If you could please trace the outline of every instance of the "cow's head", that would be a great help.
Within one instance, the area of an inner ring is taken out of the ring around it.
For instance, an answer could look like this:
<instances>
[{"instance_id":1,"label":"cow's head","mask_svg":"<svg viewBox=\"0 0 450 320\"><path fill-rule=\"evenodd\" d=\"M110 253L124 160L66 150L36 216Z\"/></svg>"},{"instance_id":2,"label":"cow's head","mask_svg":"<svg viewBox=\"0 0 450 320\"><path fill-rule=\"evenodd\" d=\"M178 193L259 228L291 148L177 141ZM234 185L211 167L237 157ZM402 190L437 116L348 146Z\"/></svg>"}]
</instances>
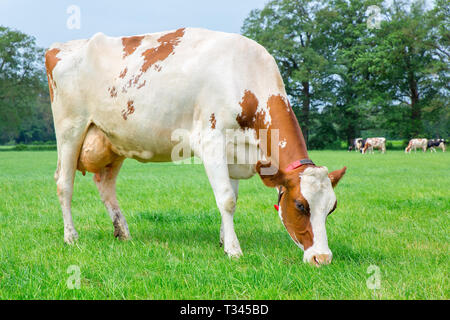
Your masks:
<instances>
[{"instance_id":1,"label":"cow's head","mask_svg":"<svg viewBox=\"0 0 450 320\"><path fill-rule=\"evenodd\" d=\"M278 188L279 194L279 204L277 208L280 218L292 239L298 246L304 250L304 261L317 266L328 264L332 261L332 253L328 246L328 242L325 225L327 217L336 209L337 203L336 197L333 189L346 172L346 168L329 173L327 167L305 166L289 172L285 172L278 170L277 174L270 176L260 176L266 186ZM261 165L257 165L257 170L261 175Z\"/></svg>"}]
</instances>

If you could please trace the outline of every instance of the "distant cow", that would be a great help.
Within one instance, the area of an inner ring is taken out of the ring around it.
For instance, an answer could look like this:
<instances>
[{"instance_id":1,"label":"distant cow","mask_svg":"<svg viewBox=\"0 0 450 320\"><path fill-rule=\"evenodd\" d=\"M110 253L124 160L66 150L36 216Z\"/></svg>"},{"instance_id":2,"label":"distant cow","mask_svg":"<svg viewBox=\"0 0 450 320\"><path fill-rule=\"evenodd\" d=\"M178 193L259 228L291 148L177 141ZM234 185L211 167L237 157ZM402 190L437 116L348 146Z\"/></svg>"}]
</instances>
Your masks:
<instances>
[{"instance_id":1,"label":"distant cow","mask_svg":"<svg viewBox=\"0 0 450 320\"><path fill-rule=\"evenodd\" d=\"M436 152L435 148L438 147L442 149L444 153L446 151L445 144L445 140L443 139L434 139L432 140L428 140L427 147L429 148L431 152Z\"/></svg>"},{"instance_id":2,"label":"distant cow","mask_svg":"<svg viewBox=\"0 0 450 320\"><path fill-rule=\"evenodd\" d=\"M362 150L362 152L364 155L368 149L370 153L374 153L373 149L375 148L380 149L383 154L386 152L386 138L380 137L382 138L370 138L366 139L364 146Z\"/></svg>"},{"instance_id":3,"label":"distant cow","mask_svg":"<svg viewBox=\"0 0 450 320\"><path fill-rule=\"evenodd\" d=\"M360 152L363 147L364 147L365 142L366 141L361 138L351 139L351 143L348 149L349 152L353 150L357 151L355 152Z\"/></svg>"},{"instance_id":4,"label":"distant cow","mask_svg":"<svg viewBox=\"0 0 450 320\"><path fill-rule=\"evenodd\" d=\"M405 149L405 153L410 153L413 148L416 153L417 148L424 150L422 151L425 152L426 152L429 141L426 139L411 139L408 145Z\"/></svg>"},{"instance_id":5,"label":"distant cow","mask_svg":"<svg viewBox=\"0 0 450 320\"><path fill-rule=\"evenodd\" d=\"M358 152L362 152L363 149L366 143L366 139L358 138L356 142L356 151Z\"/></svg>"},{"instance_id":6,"label":"distant cow","mask_svg":"<svg viewBox=\"0 0 450 320\"><path fill-rule=\"evenodd\" d=\"M364 146L365 142L365 140L361 138L357 138L356 140L355 138L355 151L360 152Z\"/></svg>"}]
</instances>

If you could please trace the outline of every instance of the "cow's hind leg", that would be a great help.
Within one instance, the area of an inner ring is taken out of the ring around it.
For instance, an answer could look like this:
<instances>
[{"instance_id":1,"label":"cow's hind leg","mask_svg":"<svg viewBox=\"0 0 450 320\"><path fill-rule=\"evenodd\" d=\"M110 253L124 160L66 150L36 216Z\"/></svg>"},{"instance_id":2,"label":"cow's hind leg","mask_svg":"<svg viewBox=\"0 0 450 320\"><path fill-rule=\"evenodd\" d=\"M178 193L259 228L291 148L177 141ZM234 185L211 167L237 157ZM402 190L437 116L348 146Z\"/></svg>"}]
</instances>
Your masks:
<instances>
[{"instance_id":1,"label":"cow's hind leg","mask_svg":"<svg viewBox=\"0 0 450 320\"><path fill-rule=\"evenodd\" d=\"M114 226L114 236L122 240L127 240L131 238L126 220L121 212L116 195L116 180L124 159L120 158L106 167L102 168L99 172L94 175L94 181L99 191L102 200L110 216Z\"/></svg>"},{"instance_id":2,"label":"cow's hind leg","mask_svg":"<svg viewBox=\"0 0 450 320\"><path fill-rule=\"evenodd\" d=\"M99 191L102 200L113 222L115 230L114 235L121 239L129 239L130 237L127 223L120 210L116 196L116 179L125 158L114 152L111 142L101 130L94 125L91 125L83 142L77 166L78 170L84 173L87 171L94 173L94 181Z\"/></svg>"},{"instance_id":3,"label":"cow's hind leg","mask_svg":"<svg viewBox=\"0 0 450 320\"><path fill-rule=\"evenodd\" d=\"M55 179L57 187L57 192L62 210L64 223L64 240L67 244L71 244L79 237L74 226L71 211L71 204L75 174L77 166L77 162L82 142L85 132L85 128L78 128L72 127L64 131L57 131L58 145L58 166L55 175Z\"/></svg>"}]
</instances>

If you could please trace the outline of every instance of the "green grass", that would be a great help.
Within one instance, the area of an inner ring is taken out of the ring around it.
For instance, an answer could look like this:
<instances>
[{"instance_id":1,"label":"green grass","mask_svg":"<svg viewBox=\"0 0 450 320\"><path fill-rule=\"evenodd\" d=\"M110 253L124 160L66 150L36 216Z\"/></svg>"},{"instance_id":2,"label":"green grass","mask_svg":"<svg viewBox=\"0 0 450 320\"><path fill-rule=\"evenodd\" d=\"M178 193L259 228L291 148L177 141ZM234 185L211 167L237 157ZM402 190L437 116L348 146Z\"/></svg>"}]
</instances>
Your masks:
<instances>
[{"instance_id":1,"label":"green grass","mask_svg":"<svg viewBox=\"0 0 450 320\"><path fill-rule=\"evenodd\" d=\"M348 166L347 174L337 188L338 208L327 220L329 245L334 255L333 264L319 269L302 263L302 253L290 239L273 208L277 196L274 190L264 187L258 176L242 182L234 225L245 256L238 260L228 259L219 244L220 217L202 165L180 166L169 164L140 164L131 160L126 161L118 180L118 197L134 240L123 243L113 238L113 227L90 176L77 175L73 203L73 216L80 238L76 245L68 246L63 243L63 223L53 178L56 162L56 152L0 152L0 299L331 299L449 299L449 263L450 153L421 153L406 155L402 152L368 155L342 151L315 151L310 154L315 162L332 170ZM81 289L70 290L65 284L70 276L67 272L70 265L79 266L81 273ZM366 282L372 274L367 271L372 264L380 268L381 288L377 290L368 289Z\"/></svg>"},{"instance_id":2,"label":"green grass","mask_svg":"<svg viewBox=\"0 0 450 320\"><path fill-rule=\"evenodd\" d=\"M22 144L17 144L19 145L9 146L0 146L0 152L9 151L55 151L58 149L57 148L56 144L28 144L30 145Z\"/></svg>"}]
</instances>

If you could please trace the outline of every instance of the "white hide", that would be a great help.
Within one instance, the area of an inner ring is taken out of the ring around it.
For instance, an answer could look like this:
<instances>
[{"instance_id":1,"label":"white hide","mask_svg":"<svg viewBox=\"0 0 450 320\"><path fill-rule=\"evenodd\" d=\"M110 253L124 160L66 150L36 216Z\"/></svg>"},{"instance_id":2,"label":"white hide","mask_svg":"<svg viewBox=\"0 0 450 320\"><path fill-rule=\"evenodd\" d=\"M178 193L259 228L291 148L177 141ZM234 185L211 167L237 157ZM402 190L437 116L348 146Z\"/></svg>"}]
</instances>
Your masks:
<instances>
[{"instance_id":1,"label":"white hide","mask_svg":"<svg viewBox=\"0 0 450 320\"><path fill-rule=\"evenodd\" d=\"M204 130L210 127L210 118L214 113L217 123L217 129L224 137L226 129L240 129L235 117L242 112L240 104L245 91L250 90L258 98L259 104L258 111L265 111L267 124L271 122L266 102L271 95L286 95L277 66L273 58L264 48L253 41L239 35L192 28L187 28L171 55L157 64L161 71L151 68L141 75L138 84L146 84L140 88L136 85L128 87L128 83L138 75L143 62L142 53L159 45L157 39L169 32L146 35L135 51L124 59L123 44L121 38L113 38L100 33L95 35L89 40L81 40L60 44L54 44L51 48L61 49L56 58L60 59L53 71L53 78L57 86L53 103L53 109L57 136L66 122L76 122L87 127L92 122L105 133L112 143L115 151L124 157L137 159L144 162L161 161L170 161L171 151L175 143L171 139L172 130L185 129L193 136L202 136ZM133 101L134 112L124 121L122 114L129 100ZM112 98L109 90L114 87L117 91L117 96ZM199 155L198 144L193 143L193 152ZM127 71L125 78L118 77L126 67Z\"/></svg>"},{"instance_id":2,"label":"white hide","mask_svg":"<svg viewBox=\"0 0 450 320\"><path fill-rule=\"evenodd\" d=\"M272 123L267 104L270 95L280 95L286 100L286 94L281 76L274 58L259 44L240 35L192 28L186 28L169 55L143 72L145 51L157 50L161 44L158 40L172 31L144 35L142 40L131 54L124 54L123 40L98 33L88 40L81 40L60 44L55 44L49 49L60 49L56 56L58 61L52 72L54 94L52 106L58 149L58 165L57 182L64 219L66 242L71 243L76 236L71 215L70 203L73 189L74 163L89 127L93 124L101 130L111 142L113 151L121 156L145 162L171 161L172 151L179 142L172 140L172 133L176 130L183 130L190 139L187 144L193 149L185 155L187 159L196 154L202 159L222 217L222 234L225 252L235 257L242 254L233 226L233 218L237 195L237 183L230 179L248 179L256 173L254 164L226 164L227 153L221 146L226 145L226 129L241 130L236 118L242 111L241 103L246 91L251 91L259 101L257 112L264 112L266 124ZM237 149L257 148L258 142L255 138L245 143L237 143ZM132 112L126 108L133 106Z\"/></svg>"},{"instance_id":3,"label":"white hide","mask_svg":"<svg viewBox=\"0 0 450 320\"><path fill-rule=\"evenodd\" d=\"M413 139L409 142L408 146L405 150L406 153L410 153L413 148L415 152L416 150L417 152L417 148L421 149L425 152L426 152L428 144L428 140L426 139Z\"/></svg>"},{"instance_id":4,"label":"white hide","mask_svg":"<svg viewBox=\"0 0 450 320\"><path fill-rule=\"evenodd\" d=\"M373 149L376 148L377 148L381 149L382 153L385 153L386 151L386 138L368 138L366 141L366 145L369 145L368 149L373 153Z\"/></svg>"},{"instance_id":5,"label":"white hide","mask_svg":"<svg viewBox=\"0 0 450 320\"><path fill-rule=\"evenodd\" d=\"M313 245L304 252L304 262L310 262L314 255L327 254L331 260L332 253L328 246L328 242L326 230L326 220L329 213L333 208L336 202L336 197L330 180L328 176L328 169L325 167L312 167L306 169L300 176L300 189L303 196L308 202L311 214L310 218L313 234Z\"/></svg>"}]
</instances>

